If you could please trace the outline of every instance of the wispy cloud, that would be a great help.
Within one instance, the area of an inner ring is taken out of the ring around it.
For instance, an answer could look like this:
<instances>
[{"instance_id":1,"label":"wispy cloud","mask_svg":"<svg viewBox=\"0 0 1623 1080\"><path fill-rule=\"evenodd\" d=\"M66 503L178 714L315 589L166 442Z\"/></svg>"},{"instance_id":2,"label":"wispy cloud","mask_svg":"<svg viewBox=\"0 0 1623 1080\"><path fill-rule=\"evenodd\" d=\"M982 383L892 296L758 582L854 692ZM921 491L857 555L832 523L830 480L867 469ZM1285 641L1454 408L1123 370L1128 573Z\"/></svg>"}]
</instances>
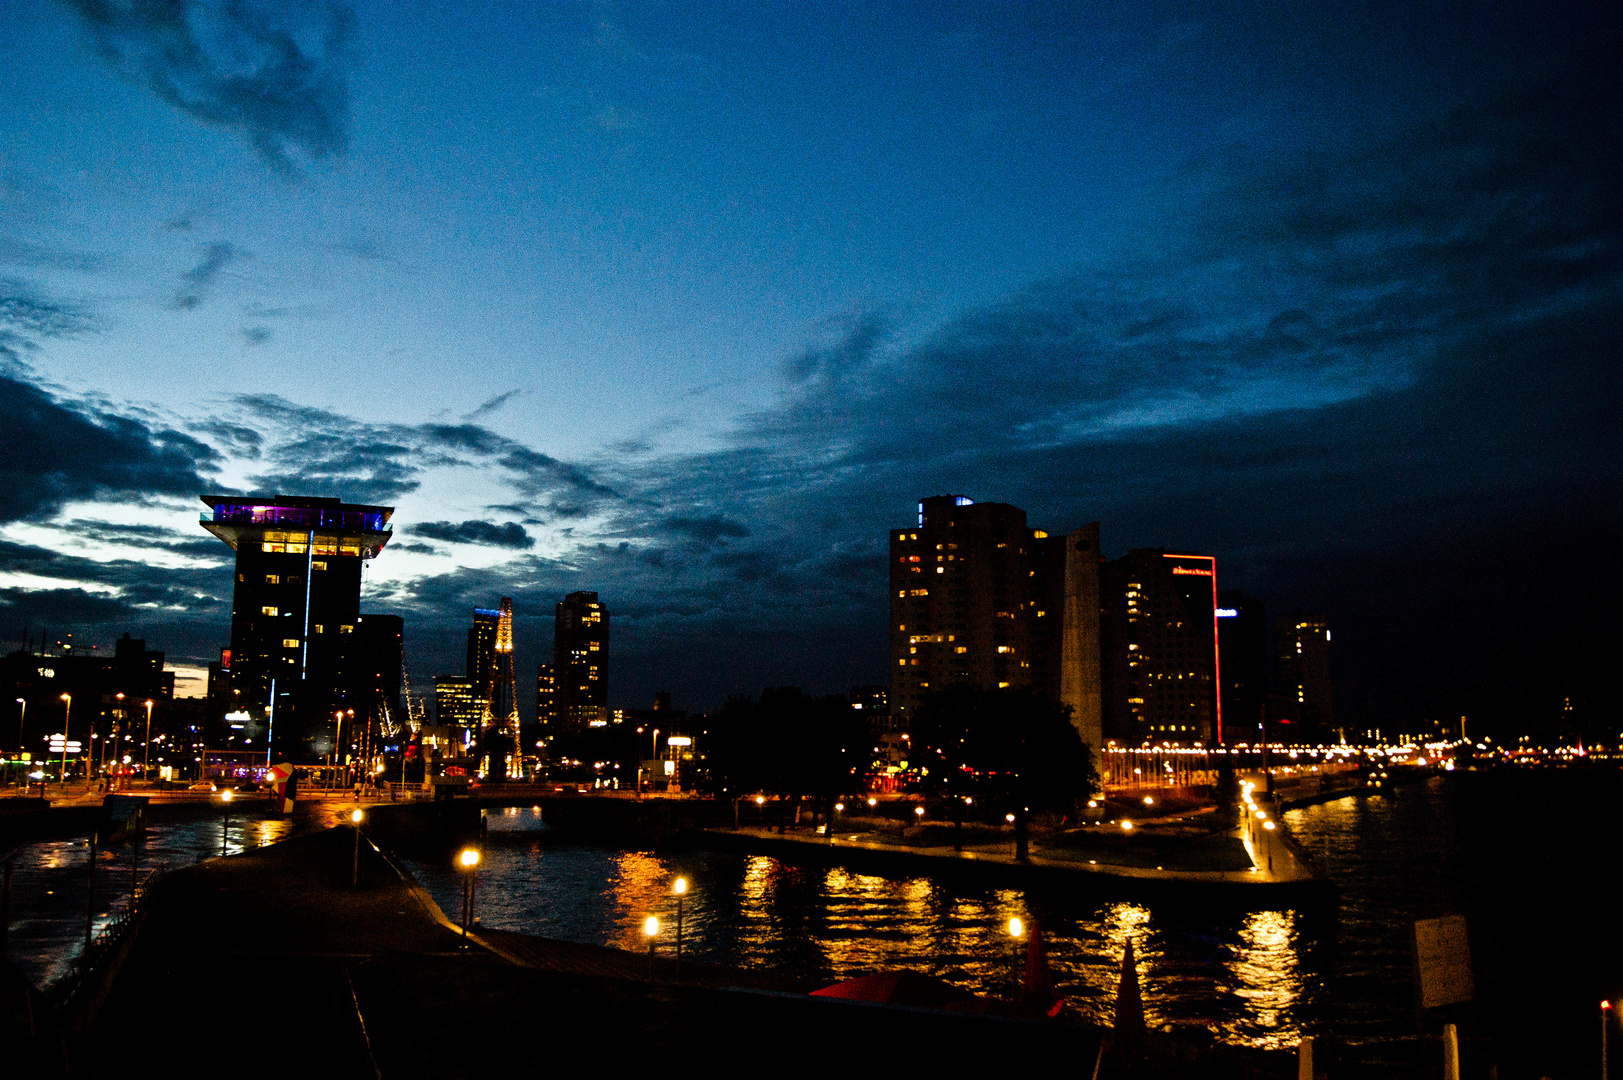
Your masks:
<instances>
[{"instance_id":1,"label":"wispy cloud","mask_svg":"<svg viewBox=\"0 0 1623 1080\"><path fill-rule=\"evenodd\" d=\"M207 245L202 249L200 261L182 276L182 286L176 293L173 303L178 310L190 310L198 307L223 268L242 255L231 243L215 242Z\"/></svg>"}]
</instances>

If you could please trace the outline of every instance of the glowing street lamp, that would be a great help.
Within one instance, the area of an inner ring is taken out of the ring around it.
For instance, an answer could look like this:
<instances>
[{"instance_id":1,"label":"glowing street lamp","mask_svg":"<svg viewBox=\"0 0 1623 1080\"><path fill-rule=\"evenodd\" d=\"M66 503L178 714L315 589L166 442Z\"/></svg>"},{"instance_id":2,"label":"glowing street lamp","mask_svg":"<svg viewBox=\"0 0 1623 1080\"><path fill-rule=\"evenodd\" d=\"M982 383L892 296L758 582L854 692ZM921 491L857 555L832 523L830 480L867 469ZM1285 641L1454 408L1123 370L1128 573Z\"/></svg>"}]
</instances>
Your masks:
<instances>
[{"instance_id":1,"label":"glowing street lamp","mask_svg":"<svg viewBox=\"0 0 1623 1080\"><path fill-rule=\"evenodd\" d=\"M361 832L361 826L365 816L363 810L356 808L349 815L353 827L354 837L354 848L352 866L352 889L358 885L358 863L359 843Z\"/></svg>"},{"instance_id":2,"label":"glowing street lamp","mask_svg":"<svg viewBox=\"0 0 1623 1080\"><path fill-rule=\"evenodd\" d=\"M221 853L222 857L227 855L227 843L229 828L229 807L235 793L228 787L222 791L221 796L223 814L222 823L222 842Z\"/></svg>"},{"instance_id":3,"label":"glowing street lamp","mask_svg":"<svg viewBox=\"0 0 1623 1080\"><path fill-rule=\"evenodd\" d=\"M67 782L67 750L71 710L71 693L62 693L59 698L65 702L63 738L63 753L61 771L61 780L65 790Z\"/></svg>"},{"instance_id":4,"label":"glowing street lamp","mask_svg":"<svg viewBox=\"0 0 1623 1080\"><path fill-rule=\"evenodd\" d=\"M480 853L476 848L470 847L462 850L458 857L458 863L464 875L463 890L462 931L465 940L467 936L468 926L473 916L476 871L480 860ZM464 939L464 948L468 947Z\"/></svg>"},{"instance_id":5,"label":"glowing street lamp","mask_svg":"<svg viewBox=\"0 0 1623 1080\"><path fill-rule=\"evenodd\" d=\"M146 710L146 736L144 742L144 751L142 776L143 780L149 780L148 776L150 764L150 743L151 739L150 730L154 703L153 699L147 699L144 703Z\"/></svg>"},{"instance_id":6,"label":"glowing street lamp","mask_svg":"<svg viewBox=\"0 0 1623 1080\"><path fill-rule=\"evenodd\" d=\"M648 942L648 975L651 980L653 973L653 962L660 926L658 917L651 915L646 918L643 927L643 932Z\"/></svg>"},{"instance_id":7,"label":"glowing street lamp","mask_svg":"<svg viewBox=\"0 0 1623 1080\"><path fill-rule=\"evenodd\" d=\"M684 898L688 888L688 880L683 877L677 877L673 883L673 891L677 899L677 917L675 943L675 954L678 967L681 961L683 937L683 910Z\"/></svg>"}]
</instances>

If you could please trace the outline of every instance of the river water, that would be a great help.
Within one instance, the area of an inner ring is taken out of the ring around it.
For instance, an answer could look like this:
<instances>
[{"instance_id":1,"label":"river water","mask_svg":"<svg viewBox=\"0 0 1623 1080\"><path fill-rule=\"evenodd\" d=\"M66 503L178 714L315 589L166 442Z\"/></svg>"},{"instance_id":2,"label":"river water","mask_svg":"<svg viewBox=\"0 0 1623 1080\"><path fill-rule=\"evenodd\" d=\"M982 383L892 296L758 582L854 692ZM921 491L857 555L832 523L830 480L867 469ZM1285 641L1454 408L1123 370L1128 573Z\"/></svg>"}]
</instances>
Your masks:
<instances>
[{"instance_id":1,"label":"river water","mask_svg":"<svg viewBox=\"0 0 1623 1080\"><path fill-rule=\"evenodd\" d=\"M1339 909L1234 911L1196 900L1143 902L1097 884L1013 890L918 876L883 877L826 867L802 868L772 858L682 850L639 852L568 842L550 832L533 809L492 812L476 910L484 925L585 943L642 949L644 918L657 914L666 926L661 948L670 949L676 909L670 883L680 874L692 883L684 907L684 956L731 965L769 968L824 984L896 966L926 972L980 993L1007 994L1017 962L1004 928L1012 915L1041 923L1057 987L1075 1019L1109 1024L1125 942L1134 942L1148 1023L1250 1046L1285 1049L1305 1035L1330 1036L1339 1056L1376 1075L1436 1075L1435 1025L1415 1020L1410 938L1413 919L1462 912L1469 922L1478 1001L1463 1022L1470 1061L1497 1063L1501 1076L1598 1075L1598 1002L1623 987L1608 836L1623 784L1619 773L1575 771L1453 773L1380 795L1350 797L1285 814L1286 823L1339 886ZM460 909L460 880L448 865L418 861L411 868L453 919Z\"/></svg>"}]
</instances>

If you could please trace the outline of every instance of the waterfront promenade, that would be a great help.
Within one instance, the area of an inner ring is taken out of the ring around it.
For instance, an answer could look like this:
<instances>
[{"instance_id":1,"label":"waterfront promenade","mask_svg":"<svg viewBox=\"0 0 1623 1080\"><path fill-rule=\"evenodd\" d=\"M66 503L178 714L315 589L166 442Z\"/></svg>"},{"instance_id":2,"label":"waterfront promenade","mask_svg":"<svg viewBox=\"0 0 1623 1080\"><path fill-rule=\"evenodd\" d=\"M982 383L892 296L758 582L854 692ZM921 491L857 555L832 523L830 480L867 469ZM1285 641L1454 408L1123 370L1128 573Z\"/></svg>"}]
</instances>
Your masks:
<instances>
[{"instance_id":1,"label":"waterfront promenade","mask_svg":"<svg viewBox=\"0 0 1623 1080\"><path fill-rule=\"evenodd\" d=\"M1012 1048L1089 1070L1101 1032L1065 1024L867 1005L805 996L792 973L744 972L659 958L651 967L646 955L494 932L465 941L434 904L369 845L362 844L358 887L350 887L353 833L337 827L169 873L154 893L134 944L87 1036L69 1046L75 1075L102 1076L127 1071L130 1049L158 1043L176 1050L165 1070L191 1076L243 1068L291 1068L320 1075L486 1077L533 1073L538 1068L628 1068L689 1063L740 1070L835 1069L889 1059L917 1067L961 1066L965 1060L1006 1061Z\"/></svg>"}]
</instances>

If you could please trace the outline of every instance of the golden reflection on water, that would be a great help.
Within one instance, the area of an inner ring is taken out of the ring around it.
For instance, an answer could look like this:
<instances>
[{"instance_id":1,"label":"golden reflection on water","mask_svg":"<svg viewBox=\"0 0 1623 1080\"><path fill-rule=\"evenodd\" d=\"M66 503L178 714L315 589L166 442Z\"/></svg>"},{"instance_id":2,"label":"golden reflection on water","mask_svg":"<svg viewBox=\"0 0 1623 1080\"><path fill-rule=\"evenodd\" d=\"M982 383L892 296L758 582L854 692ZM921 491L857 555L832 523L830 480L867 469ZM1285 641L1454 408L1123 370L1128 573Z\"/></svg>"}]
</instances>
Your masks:
<instances>
[{"instance_id":1,"label":"golden reflection on water","mask_svg":"<svg viewBox=\"0 0 1623 1080\"><path fill-rule=\"evenodd\" d=\"M1263 1031L1246 1039L1251 1045L1273 1049L1294 1046L1303 1035L1292 1014L1303 990L1297 947L1297 915L1290 911L1262 911L1248 914L1240 930L1241 942L1227 966L1235 984L1234 992L1248 1003L1247 1027Z\"/></svg>"},{"instance_id":2,"label":"golden reflection on water","mask_svg":"<svg viewBox=\"0 0 1623 1080\"><path fill-rule=\"evenodd\" d=\"M659 945L662 949L674 935L674 922L666 910L675 906L670 894L670 882L673 876L664 861L646 853L621 852L615 860L617 876L608 883L607 890L614 903L613 920L618 929L617 946L626 949L646 949L649 941L643 932L644 921L651 915L659 917L662 922Z\"/></svg>"}]
</instances>

